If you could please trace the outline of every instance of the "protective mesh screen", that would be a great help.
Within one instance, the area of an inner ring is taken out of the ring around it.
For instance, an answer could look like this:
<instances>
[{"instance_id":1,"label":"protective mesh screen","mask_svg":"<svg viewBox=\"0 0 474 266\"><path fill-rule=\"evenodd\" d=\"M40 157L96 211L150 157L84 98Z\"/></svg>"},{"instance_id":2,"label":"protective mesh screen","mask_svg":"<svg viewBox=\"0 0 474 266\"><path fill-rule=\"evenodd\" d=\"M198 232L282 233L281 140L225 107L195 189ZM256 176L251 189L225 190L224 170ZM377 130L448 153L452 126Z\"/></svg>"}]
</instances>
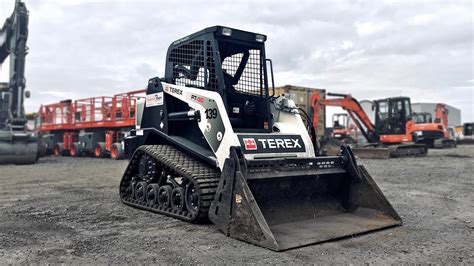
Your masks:
<instances>
[{"instance_id":1,"label":"protective mesh screen","mask_svg":"<svg viewBox=\"0 0 474 266\"><path fill-rule=\"evenodd\" d=\"M265 96L264 83L264 77L263 64L261 55L260 50L252 49L254 50L249 50L249 57L241 76L237 83L234 87L236 91L243 93L254 95L260 95ZM222 69L232 76L236 76L235 75L245 54L239 53L225 58L222 64Z\"/></svg>"},{"instance_id":2,"label":"protective mesh screen","mask_svg":"<svg viewBox=\"0 0 474 266\"><path fill-rule=\"evenodd\" d=\"M209 41L200 40L196 40L189 43L184 44L173 50L170 55L169 60L174 64L173 75L176 85L185 86L190 86L202 88L213 89L217 88L217 80L215 77L215 68L212 55L212 48Z\"/></svg>"}]
</instances>

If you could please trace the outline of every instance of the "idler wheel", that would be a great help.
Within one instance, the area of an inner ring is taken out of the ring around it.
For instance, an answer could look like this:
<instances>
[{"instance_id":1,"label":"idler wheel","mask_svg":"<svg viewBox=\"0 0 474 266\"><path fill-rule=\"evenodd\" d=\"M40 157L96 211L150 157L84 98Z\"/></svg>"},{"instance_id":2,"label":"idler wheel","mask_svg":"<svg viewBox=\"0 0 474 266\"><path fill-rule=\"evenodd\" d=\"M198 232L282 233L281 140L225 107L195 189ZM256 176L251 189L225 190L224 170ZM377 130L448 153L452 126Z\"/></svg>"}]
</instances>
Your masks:
<instances>
[{"instance_id":1,"label":"idler wheel","mask_svg":"<svg viewBox=\"0 0 474 266\"><path fill-rule=\"evenodd\" d=\"M193 183L189 183L189 184L186 188L185 197L185 201L187 208L187 209L190 213L192 217L194 217L198 214L200 206L200 197L199 193L195 187Z\"/></svg>"},{"instance_id":2,"label":"idler wheel","mask_svg":"<svg viewBox=\"0 0 474 266\"><path fill-rule=\"evenodd\" d=\"M140 176L144 178L147 182L152 182L155 176L157 166L156 162L153 157L145 153L141 157L138 164L138 171Z\"/></svg>"}]
</instances>

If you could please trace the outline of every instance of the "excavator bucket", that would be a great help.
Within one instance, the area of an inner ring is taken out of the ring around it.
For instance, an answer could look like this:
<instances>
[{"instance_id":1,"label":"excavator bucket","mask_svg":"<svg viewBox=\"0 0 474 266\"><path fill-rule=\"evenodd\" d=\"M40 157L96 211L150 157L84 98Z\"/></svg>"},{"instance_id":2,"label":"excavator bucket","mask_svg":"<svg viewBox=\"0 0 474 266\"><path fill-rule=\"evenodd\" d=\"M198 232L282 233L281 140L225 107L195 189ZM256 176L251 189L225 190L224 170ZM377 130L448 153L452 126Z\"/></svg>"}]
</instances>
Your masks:
<instances>
[{"instance_id":1,"label":"excavator bucket","mask_svg":"<svg viewBox=\"0 0 474 266\"><path fill-rule=\"evenodd\" d=\"M230 157L226 160L217 192L209 212L209 219L228 236L273 250L280 251L355 235L402 224L401 219L363 166L357 166L350 147L342 146L340 156L317 157L312 159L293 159L246 161L239 150L232 148Z\"/></svg>"},{"instance_id":2,"label":"excavator bucket","mask_svg":"<svg viewBox=\"0 0 474 266\"><path fill-rule=\"evenodd\" d=\"M14 136L8 131L0 131L0 164L32 164L36 162L38 158L38 143L36 142L36 138L30 136L26 134L20 138Z\"/></svg>"}]
</instances>

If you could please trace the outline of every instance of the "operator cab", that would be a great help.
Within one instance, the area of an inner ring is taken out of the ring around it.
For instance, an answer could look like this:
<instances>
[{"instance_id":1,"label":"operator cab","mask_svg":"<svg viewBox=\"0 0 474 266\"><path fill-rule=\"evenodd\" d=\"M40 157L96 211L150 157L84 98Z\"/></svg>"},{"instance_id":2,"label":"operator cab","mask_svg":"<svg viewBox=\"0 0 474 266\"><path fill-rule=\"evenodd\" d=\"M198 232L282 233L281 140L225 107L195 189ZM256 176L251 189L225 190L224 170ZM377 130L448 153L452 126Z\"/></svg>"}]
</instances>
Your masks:
<instances>
[{"instance_id":1,"label":"operator cab","mask_svg":"<svg viewBox=\"0 0 474 266\"><path fill-rule=\"evenodd\" d=\"M208 28L176 41L171 45L168 51L165 75L166 81L177 85L198 88L218 92L222 97L232 125L235 132L269 132L271 120L269 101L266 63L264 43L266 39L265 35L248 32L221 26L216 26Z\"/></svg>"},{"instance_id":2,"label":"operator cab","mask_svg":"<svg viewBox=\"0 0 474 266\"><path fill-rule=\"evenodd\" d=\"M421 124L432 123L432 117L431 113L426 112L423 112L419 113L413 113L412 118L416 125L417 124Z\"/></svg>"},{"instance_id":3,"label":"operator cab","mask_svg":"<svg viewBox=\"0 0 474 266\"><path fill-rule=\"evenodd\" d=\"M389 98L375 101L375 128L376 132L380 135L384 134L389 135L394 134L392 135L406 134L406 122L411 119L411 105L409 97L396 97L394 98Z\"/></svg>"},{"instance_id":4,"label":"operator cab","mask_svg":"<svg viewBox=\"0 0 474 266\"><path fill-rule=\"evenodd\" d=\"M466 136L474 136L474 123L464 123L463 126L463 135Z\"/></svg>"},{"instance_id":5,"label":"operator cab","mask_svg":"<svg viewBox=\"0 0 474 266\"><path fill-rule=\"evenodd\" d=\"M342 114L342 113L340 114L334 114L332 118L333 118L333 129L343 129L347 128L348 122L348 115L346 114Z\"/></svg>"}]
</instances>

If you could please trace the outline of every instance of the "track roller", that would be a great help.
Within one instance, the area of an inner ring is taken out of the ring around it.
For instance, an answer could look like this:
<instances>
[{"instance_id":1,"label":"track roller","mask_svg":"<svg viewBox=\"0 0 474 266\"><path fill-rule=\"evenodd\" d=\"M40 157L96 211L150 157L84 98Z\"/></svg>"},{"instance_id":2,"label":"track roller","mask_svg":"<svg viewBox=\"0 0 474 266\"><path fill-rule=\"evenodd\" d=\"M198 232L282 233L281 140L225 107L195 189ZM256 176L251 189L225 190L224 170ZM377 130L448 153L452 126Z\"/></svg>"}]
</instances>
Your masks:
<instances>
[{"instance_id":1,"label":"track roller","mask_svg":"<svg viewBox=\"0 0 474 266\"><path fill-rule=\"evenodd\" d=\"M147 193L146 194L147 183L143 181L139 182L135 185L135 199L139 200L140 201L145 201L145 200Z\"/></svg>"},{"instance_id":2,"label":"track roller","mask_svg":"<svg viewBox=\"0 0 474 266\"><path fill-rule=\"evenodd\" d=\"M148 203L154 204L158 204L159 192L160 187L159 186L158 184L149 184L147 187L147 194L146 192L147 197L146 199Z\"/></svg>"},{"instance_id":3,"label":"track roller","mask_svg":"<svg viewBox=\"0 0 474 266\"><path fill-rule=\"evenodd\" d=\"M167 185L159 188L159 193L158 191L159 196L158 201L160 206L164 208L169 208L171 205L171 201L172 187L168 185Z\"/></svg>"},{"instance_id":4,"label":"track roller","mask_svg":"<svg viewBox=\"0 0 474 266\"><path fill-rule=\"evenodd\" d=\"M184 192L183 188L179 187L180 188L175 188L172 190L171 197L171 206L174 211L181 211L183 210L185 205L184 198Z\"/></svg>"}]
</instances>

